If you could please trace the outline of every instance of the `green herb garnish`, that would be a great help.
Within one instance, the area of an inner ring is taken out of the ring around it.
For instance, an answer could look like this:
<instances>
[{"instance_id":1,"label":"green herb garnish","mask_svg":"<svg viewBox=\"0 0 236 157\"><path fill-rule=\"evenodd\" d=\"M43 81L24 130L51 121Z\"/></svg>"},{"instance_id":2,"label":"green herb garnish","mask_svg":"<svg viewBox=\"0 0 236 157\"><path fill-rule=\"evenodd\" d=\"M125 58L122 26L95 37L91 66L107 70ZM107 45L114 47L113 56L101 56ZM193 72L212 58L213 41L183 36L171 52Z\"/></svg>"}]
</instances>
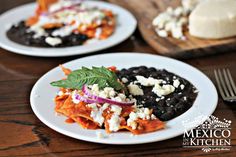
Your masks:
<instances>
[{"instance_id":1,"label":"green herb garnish","mask_svg":"<svg viewBox=\"0 0 236 157\"><path fill-rule=\"evenodd\" d=\"M104 67L92 67L92 69L86 68L87 67L82 67L81 69L73 71L73 72L69 74L66 80L61 80L53 82L50 83L52 84L50 85L64 88L75 89L81 89L84 84L89 85L98 84L99 88L103 89L105 87L109 87L107 86L114 88L115 90L119 90L124 89L124 88L121 83L118 82L118 79L115 73L111 71Z\"/></svg>"}]
</instances>

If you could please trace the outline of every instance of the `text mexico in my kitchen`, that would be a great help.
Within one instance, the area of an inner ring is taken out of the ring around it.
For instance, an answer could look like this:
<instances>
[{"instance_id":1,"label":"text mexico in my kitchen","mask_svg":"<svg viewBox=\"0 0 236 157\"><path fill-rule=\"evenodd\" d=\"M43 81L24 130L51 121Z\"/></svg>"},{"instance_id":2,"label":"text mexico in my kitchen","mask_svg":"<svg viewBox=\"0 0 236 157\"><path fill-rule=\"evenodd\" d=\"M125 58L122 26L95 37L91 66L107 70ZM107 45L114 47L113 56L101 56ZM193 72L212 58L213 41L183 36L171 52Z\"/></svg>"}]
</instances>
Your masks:
<instances>
[{"instance_id":1,"label":"text mexico in my kitchen","mask_svg":"<svg viewBox=\"0 0 236 157\"><path fill-rule=\"evenodd\" d=\"M185 132L183 136L183 145L184 147L201 148L204 152L226 150L230 150L231 144L231 140L230 138L231 134L231 130L230 125L231 127L231 121L229 120L224 119L224 123L223 121L219 121L218 118L214 117L215 116L210 116L203 124L189 131L185 131Z\"/></svg>"}]
</instances>

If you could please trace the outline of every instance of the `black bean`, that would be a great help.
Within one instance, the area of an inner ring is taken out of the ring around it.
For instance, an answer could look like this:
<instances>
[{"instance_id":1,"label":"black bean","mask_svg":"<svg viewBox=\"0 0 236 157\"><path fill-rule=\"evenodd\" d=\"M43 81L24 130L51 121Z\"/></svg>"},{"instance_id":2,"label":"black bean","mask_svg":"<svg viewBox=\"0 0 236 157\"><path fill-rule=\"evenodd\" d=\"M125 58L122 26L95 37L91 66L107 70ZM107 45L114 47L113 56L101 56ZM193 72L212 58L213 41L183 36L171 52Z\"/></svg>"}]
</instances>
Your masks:
<instances>
[{"instance_id":1,"label":"black bean","mask_svg":"<svg viewBox=\"0 0 236 157\"><path fill-rule=\"evenodd\" d=\"M7 34L8 38L15 42L25 45L27 45L39 47L53 47L45 42L45 37L37 38L33 38L34 34L33 32L29 32L27 31L29 27L25 26L25 22L23 20L16 25L13 25L7 32ZM55 46L55 47L59 47L74 46L83 44L88 38L87 36L82 34L78 34L72 33L71 35L63 37L59 37L63 42L64 43ZM50 29L46 29L45 31L49 34L47 35L52 36L52 32L59 28L54 28Z\"/></svg>"},{"instance_id":2,"label":"black bean","mask_svg":"<svg viewBox=\"0 0 236 157\"><path fill-rule=\"evenodd\" d=\"M163 114L162 118L165 118L165 120L170 120L174 115L175 117L175 110L173 108L169 107L167 107L166 112L167 113Z\"/></svg>"},{"instance_id":3,"label":"black bean","mask_svg":"<svg viewBox=\"0 0 236 157\"><path fill-rule=\"evenodd\" d=\"M156 72L158 70L156 68L152 67L148 68L148 71L151 72Z\"/></svg>"},{"instance_id":4,"label":"black bean","mask_svg":"<svg viewBox=\"0 0 236 157\"><path fill-rule=\"evenodd\" d=\"M171 73L164 69L162 70L155 69L154 67L148 68L144 66L139 66L141 67L134 67L127 69L123 69L119 72L117 74L119 78L125 77L129 79L128 85L131 82L136 80L135 76L140 75L144 76L145 77L151 77L164 80L169 84L173 84L173 79L179 79L180 83L185 85L184 91L180 89L182 88L176 88L174 92L173 93L168 95L163 99L161 99L153 92L152 91L153 86L149 87L141 86L144 92L144 95L140 96L135 96L133 97L137 99L138 104L143 104L143 107L153 108L153 114L154 114L159 118L164 121L169 120L181 114L187 110L191 107L197 95L197 94L192 92L196 90L194 89L193 85L186 80L172 73ZM156 98L160 99L157 103ZM139 82L136 84L140 86ZM184 98L185 97L188 99L184 100ZM162 83L165 84L167 83Z\"/></svg>"}]
</instances>

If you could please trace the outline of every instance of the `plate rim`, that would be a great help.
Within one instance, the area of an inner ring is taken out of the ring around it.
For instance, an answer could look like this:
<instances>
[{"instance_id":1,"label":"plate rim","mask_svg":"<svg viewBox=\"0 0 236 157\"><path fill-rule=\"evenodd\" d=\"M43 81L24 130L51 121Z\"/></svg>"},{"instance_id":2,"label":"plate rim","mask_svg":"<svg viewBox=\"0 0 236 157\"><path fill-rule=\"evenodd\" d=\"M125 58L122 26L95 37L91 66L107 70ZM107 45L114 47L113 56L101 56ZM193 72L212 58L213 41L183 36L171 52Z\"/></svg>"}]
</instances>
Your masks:
<instances>
[{"instance_id":1,"label":"plate rim","mask_svg":"<svg viewBox=\"0 0 236 157\"><path fill-rule=\"evenodd\" d=\"M22 55L38 57L58 57L73 56L78 55L76 56L82 55L95 53L115 46L121 43L126 40L134 33L137 28L137 20L133 14L128 10L118 5L112 3L101 1L91 0L87 0L86 4L87 3L93 3L101 5L106 5L111 6L119 10L128 15L129 15L131 23L133 23L133 25L129 32L121 38L115 39L117 38L111 39L115 41L114 42L104 43L101 47L90 49L82 50L75 50L84 46L82 45L65 47L53 48L54 47L49 48L41 47L33 47L20 44L10 40L6 35L7 30L5 25L0 26L0 28L4 29L4 33L2 37L3 38L9 40L6 42L1 40L1 37L0 40L0 47L8 51L8 52ZM30 3L27 3L10 9L4 12L0 15L0 21L1 21L10 14L14 12L16 12L16 10L21 10L27 7L33 7L37 4L34 2ZM76 51L72 53L64 53L60 54L52 53L33 53L31 52L35 49L37 51L45 51L43 50L50 51L55 51L59 50L70 51ZM93 48L93 44L98 44L100 45L102 43L94 43L90 44L92 45ZM20 48L18 47L16 48L12 45L16 45L21 47ZM103 40L105 41L99 41L102 42L107 41ZM10 47L9 45L10 42Z\"/></svg>"},{"instance_id":2,"label":"plate rim","mask_svg":"<svg viewBox=\"0 0 236 157\"><path fill-rule=\"evenodd\" d=\"M153 138L152 140L140 141L135 143L127 141L125 142L120 141L118 142L114 142L106 141L106 138L102 139L98 139L98 138L91 139L91 137L83 136L81 137L83 138L78 138L77 135L66 130L64 130L59 127L57 127L52 124L52 125L40 115L37 111L34 104L33 106L32 103L34 98L35 100L34 93L35 89L36 90L39 80L40 81L48 74L57 69L59 67L54 67L39 78L34 85L31 91L30 96L30 104L33 111L37 118L43 123L50 128L59 133L73 138L79 140L91 142L96 143L106 144L117 145L127 145L140 144L157 142L169 139L182 135L184 132L179 133L175 133L170 136L162 138L157 139ZM129 54L136 55L142 55L146 56L160 57L161 59L165 59L175 61L176 63L180 63L186 66L188 66L192 68L198 72L201 73L212 87L212 89L214 92L215 98L212 110L209 112L207 116L210 116L215 110L218 104L218 94L215 86L208 76L207 76L202 72L198 69L193 66L181 61L171 58L158 55L148 54L137 52L112 52L114 53L105 54L101 54L84 57L83 57L76 59L63 63L63 65L70 64L84 58L93 58L99 56L114 55L131 55ZM206 117L202 119L202 121L193 127L188 128L187 130L189 130L199 125L208 118ZM189 109L187 111L182 114L187 113ZM94 130L95 132L98 130ZM140 136L142 135L137 135Z\"/></svg>"}]
</instances>

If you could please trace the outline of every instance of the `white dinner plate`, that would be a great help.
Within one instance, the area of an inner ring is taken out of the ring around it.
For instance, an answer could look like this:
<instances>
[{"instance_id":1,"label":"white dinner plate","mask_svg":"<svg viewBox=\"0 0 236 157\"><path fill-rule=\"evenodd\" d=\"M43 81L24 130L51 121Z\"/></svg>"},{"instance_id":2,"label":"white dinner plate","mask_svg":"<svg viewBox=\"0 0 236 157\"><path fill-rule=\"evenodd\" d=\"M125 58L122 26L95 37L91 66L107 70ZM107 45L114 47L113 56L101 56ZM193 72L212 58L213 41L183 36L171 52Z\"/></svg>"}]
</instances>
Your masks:
<instances>
[{"instance_id":1,"label":"white dinner plate","mask_svg":"<svg viewBox=\"0 0 236 157\"><path fill-rule=\"evenodd\" d=\"M62 48L40 48L27 46L16 43L7 38L6 32L12 25L33 15L36 7L36 3L32 3L20 6L16 8L10 10L6 12L0 16L0 47L1 47L12 52L20 54L33 56L50 57L68 56L84 54L93 52L108 48L118 44L125 40L136 30L137 22L133 15L128 11L116 5L104 2L97 1L93 1L89 0L90 1L83 1L90 6L96 6L100 8L109 9L113 11L117 16L117 26L114 33L107 39L94 42L79 46L75 46Z\"/></svg>"},{"instance_id":2,"label":"white dinner plate","mask_svg":"<svg viewBox=\"0 0 236 157\"><path fill-rule=\"evenodd\" d=\"M119 69L124 68L128 68L130 67L144 65L148 67L154 67L160 69L164 68L190 81L197 89L199 93L192 107L181 115L171 120L167 121L165 129L150 133L135 136L131 136L131 132L121 132L113 133L109 136L105 138L97 138L96 134L96 130L88 130L81 128L77 123L69 124L65 122L66 117L62 116L55 116L53 97L54 98L59 90L59 89L50 85L50 82L58 80L65 77L59 67L54 68L39 79L33 88L30 97L31 107L36 115L41 121L54 130L68 136L78 139L92 142L112 144L138 144L159 141L169 139L175 137L184 133L185 129L188 130L194 126L183 126L181 122L188 120L193 122L197 116L208 116L213 113L217 105L218 96L214 85L204 74L195 68L189 65L179 61L165 57L154 55L135 53L114 53L112 54L108 54L98 55L77 59L64 64L64 66L73 70L81 68L83 66L89 67L94 66L104 66L106 67L114 65ZM196 126L203 122L204 118L194 125ZM104 134L106 134L104 130L98 129Z\"/></svg>"}]
</instances>

